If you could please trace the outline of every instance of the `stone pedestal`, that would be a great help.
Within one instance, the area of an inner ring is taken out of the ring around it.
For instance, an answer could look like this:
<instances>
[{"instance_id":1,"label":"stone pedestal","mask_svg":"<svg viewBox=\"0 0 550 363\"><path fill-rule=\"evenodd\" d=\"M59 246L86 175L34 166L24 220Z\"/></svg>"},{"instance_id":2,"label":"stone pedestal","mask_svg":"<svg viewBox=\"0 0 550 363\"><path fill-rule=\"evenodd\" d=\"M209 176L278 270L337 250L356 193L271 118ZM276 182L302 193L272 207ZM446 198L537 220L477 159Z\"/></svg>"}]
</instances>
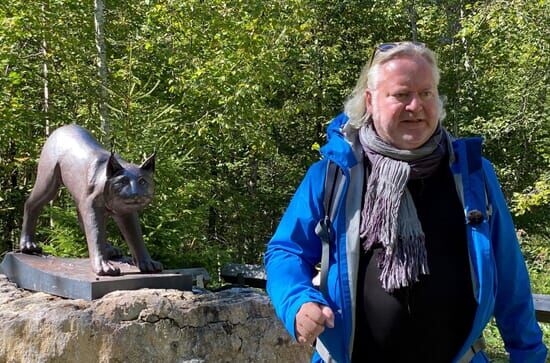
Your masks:
<instances>
[{"instance_id":1,"label":"stone pedestal","mask_svg":"<svg viewBox=\"0 0 550 363\"><path fill-rule=\"evenodd\" d=\"M7 276L9 280L15 283L20 287L25 289L44 292L63 297L76 299L93 300L101 297L110 292L118 290L134 290L142 288L191 290L193 277L191 273L193 269L186 273L185 269L179 270L169 270L154 274L141 274L138 268L127 263L112 261L114 265L121 270L121 276L97 276L91 269L89 259L64 258L42 255L31 255L10 252L5 257L0 267L0 272Z\"/></svg>"},{"instance_id":2,"label":"stone pedestal","mask_svg":"<svg viewBox=\"0 0 550 363\"><path fill-rule=\"evenodd\" d=\"M153 362L179 363L236 362L289 363L310 361L311 348L299 345L293 341L275 315L268 297L261 290L247 289L234 289L216 293L153 289L143 289L132 291L115 291L93 301L66 299L43 293L19 289L4 276L0 274L0 362L76 362L80 363L119 362L148 363Z\"/></svg>"}]
</instances>

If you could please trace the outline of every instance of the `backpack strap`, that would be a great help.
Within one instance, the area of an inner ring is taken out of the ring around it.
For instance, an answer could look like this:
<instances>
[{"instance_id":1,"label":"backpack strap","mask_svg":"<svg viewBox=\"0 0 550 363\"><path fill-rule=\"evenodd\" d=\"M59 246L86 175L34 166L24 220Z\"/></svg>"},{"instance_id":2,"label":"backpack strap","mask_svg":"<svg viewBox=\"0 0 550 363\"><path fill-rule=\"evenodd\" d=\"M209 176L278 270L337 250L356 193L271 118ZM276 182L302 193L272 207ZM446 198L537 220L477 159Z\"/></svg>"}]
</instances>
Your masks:
<instances>
[{"instance_id":1,"label":"backpack strap","mask_svg":"<svg viewBox=\"0 0 550 363\"><path fill-rule=\"evenodd\" d=\"M467 350L461 358L456 361L456 363L470 363L476 354L486 348L486 344L485 340L482 335L480 338L476 340L472 346Z\"/></svg>"},{"instance_id":2,"label":"backpack strap","mask_svg":"<svg viewBox=\"0 0 550 363\"><path fill-rule=\"evenodd\" d=\"M483 222L489 222L491 217L492 208L490 202L486 177L483 167L482 148L482 139L478 137L472 137L456 140L453 144L460 163L455 166L460 173L459 177L462 202L464 206L467 229L474 228L480 232L477 233L488 233L488 227L483 225ZM485 342L482 335L479 339L475 340L471 347L455 362L460 363L469 363L479 351L485 350ZM479 302L479 296L474 296L477 302ZM477 290L477 286L474 286L474 295ZM471 262L471 266L476 264Z\"/></svg>"},{"instance_id":3,"label":"backpack strap","mask_svg":"<svg viewBox=\"0 0 550 363\"><path fill-rule=\"evenodd\" d=\"M324 184L324 196L323 205L325 214L319 221L315 228L315 232L322 242L322 252L320 274L320 282L319 289L327 297L327 280L329 264L330 248L330 243L334 236L332 225L332 221L334 217L333 203L335 190L336 188L338 166L328 159Z\"/></svg>"},{"instance_id":4,"label":"backpack strap","mask_svg":"<svg viewBox=\"0 0 550 363\"><path fill-rule=\"evenodd\" d=\"M482 165L482 139L478 137L461 138L461 145L457 150L459 158L463 158L466 162L462 164L462 169L461 174L468 175L468 179L464 181L462 188L469 189L470 200L465 204L468 204L467 218L467 222L471 224L478 224L485 220L489 221L492 213L492 209L489 198L486 177Z\"/></svg>"}]
</instances>

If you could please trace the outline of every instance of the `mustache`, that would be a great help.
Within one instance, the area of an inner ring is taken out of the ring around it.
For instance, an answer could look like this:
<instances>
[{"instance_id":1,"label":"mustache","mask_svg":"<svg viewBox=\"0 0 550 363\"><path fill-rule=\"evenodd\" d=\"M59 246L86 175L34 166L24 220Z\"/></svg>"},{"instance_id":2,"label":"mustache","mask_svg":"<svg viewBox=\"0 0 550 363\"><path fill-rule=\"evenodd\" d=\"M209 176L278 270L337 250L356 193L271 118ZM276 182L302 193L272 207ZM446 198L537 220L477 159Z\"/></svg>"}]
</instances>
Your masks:
<instances>
[{"instance_id":1,"label":"mustache","mask_svg":"<svg viewBox=\"0 0 550 363\"><path fill-rule=\"evenodd\" d=\"M407 115L409 116L404 116L399 118L399 121L412 121L410 120L417 121L421 121L426 119L427 118L423 115Z\"/></svg>"}]
</instances>

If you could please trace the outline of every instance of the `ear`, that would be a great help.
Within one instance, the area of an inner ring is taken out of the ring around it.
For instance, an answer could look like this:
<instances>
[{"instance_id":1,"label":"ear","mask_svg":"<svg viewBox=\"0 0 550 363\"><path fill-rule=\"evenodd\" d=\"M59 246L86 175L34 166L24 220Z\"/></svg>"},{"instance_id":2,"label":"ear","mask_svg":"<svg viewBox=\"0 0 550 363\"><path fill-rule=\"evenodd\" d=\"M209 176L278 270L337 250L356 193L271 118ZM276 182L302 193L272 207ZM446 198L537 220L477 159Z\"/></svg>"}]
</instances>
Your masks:
<instances>
[{"instance_id":1,"label":"ear","mask_svg":"<svg viewBox=\"0 0 550 363\"><path fill-rule=\"evenodd\" d=\"M107 162L106 173L107 178L109 178L116 174L118 172L124 169L120 164L116 158L114 154L114 152L111 152L108 163Z\"/></svg>"},{"instance_id":2,"label":"ear","mask_svg":"<svg viewBox=\"0 0 550 363\"><path fill-rule=\"evenodd\" d=\"M365 91L365 102L366 108L368 113L372 115L372 111L373 107L372 102L373 104L373 95L371 90L367 89Z\"/></svg>"},{"instance_id":3,"label":"ear","mask_svg":"<svg viewBox=\"0 0 550 363\"><path fill-rule=\"evenodd\" d=\"M155 166L156 151L144 161L140 167L140 169L145 170L152 172L154 172Z\"/></svg>"}]
</instances>

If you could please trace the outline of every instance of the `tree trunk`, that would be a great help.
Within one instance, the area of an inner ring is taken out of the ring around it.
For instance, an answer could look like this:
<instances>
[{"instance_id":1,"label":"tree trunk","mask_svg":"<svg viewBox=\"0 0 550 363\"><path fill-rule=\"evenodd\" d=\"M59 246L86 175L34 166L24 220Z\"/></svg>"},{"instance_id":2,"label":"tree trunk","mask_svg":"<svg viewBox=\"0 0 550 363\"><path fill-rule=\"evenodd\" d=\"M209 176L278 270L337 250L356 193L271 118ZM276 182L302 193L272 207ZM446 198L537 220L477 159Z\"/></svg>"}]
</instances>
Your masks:
<instances>
[{"instance_id":1,"label":"tree trunk","mask_svg":"<svg viewBox=\"0 0 550 363\"><path fill-rule=\"evenodd\" d=\"M45 123L45 130L46 136L49 136L50 132L49 107L49 88L48 69L47 56L48 58L47 47L46 33L47 16L46 12L47 12L48 7L46 3L42 3L43 27L42 47L41 51L43 58L43 108Z\"/></svg>"},{"instance_id":2,"label":"tree trunk","mask_svg":"<svg viewBox=\"0 0 550 363\"><path fill-rule=\"evenodd\" d=\"M408 5L407 9L410 21L411 27L411 35L412 39L410 39L414 42L417 42L417 16L415 8L415 4L414 0L412 0L410 4Z\"/></svg>"},{"instance_id":3,"label":"tree trunk","mask_svg":"<svg viewBox=\"0 0 550 363\"><path fill-rule=\"evenodd\" d=\"M45 127L45 133L47 138L50 134L49 103L49 84L48 61L48 54L47 41L46 37L48 33L47 25L48 23L47 18L48 20L47 12L49 7L48 1L46 1L41 5L43 26L42 31L43 31L41 51L43 58L43 64L42 68L43 72L43 108ZM49 220L49 224L51 228L54 226L54 221L52 215L50 211ZM53 205L53 200L49 202L50 207L54 206Z\"/></svg>"},{"instance_id":4,"label":"tree trunk","mask_svg":"<svg viewBox=\"0 0 550 363\"><path fill-rule=\"evenodd\" d=\"M444 6L447 20L447 37L451 44L453 64L452 70L449 70L447 77L454 79L456 83L453 89L454 97L450 97L453 101L447 105L451 109L456 110L460 109L460 97L455 96L462 88L461 76L457 73L461 72L460 70L459 61L463 54L456 40L456 36L461 29L461 22L463 14L461 1L456 3L451 3ZM453 117L450 119L446 120L447 126L455 136L459 136L459 121Z\"/></svg>"},{"instance_id":5,"label":"tree trunk","mask_svg":"<svg viewBox=\"0 0 550 363\"><path fill-rule=\"evenodd\" d=\"M95 0L94 3L95 38L98 57L97 61L99 78L100 78L99 109L99 113L101 124L101 128L103 135L102 142L107 148L111 148L111 141L109 117L107 105L108 100L107 83L107 75L106 50L104 32L104 4L103 0Z\"/></svg>"}]
</instances>

